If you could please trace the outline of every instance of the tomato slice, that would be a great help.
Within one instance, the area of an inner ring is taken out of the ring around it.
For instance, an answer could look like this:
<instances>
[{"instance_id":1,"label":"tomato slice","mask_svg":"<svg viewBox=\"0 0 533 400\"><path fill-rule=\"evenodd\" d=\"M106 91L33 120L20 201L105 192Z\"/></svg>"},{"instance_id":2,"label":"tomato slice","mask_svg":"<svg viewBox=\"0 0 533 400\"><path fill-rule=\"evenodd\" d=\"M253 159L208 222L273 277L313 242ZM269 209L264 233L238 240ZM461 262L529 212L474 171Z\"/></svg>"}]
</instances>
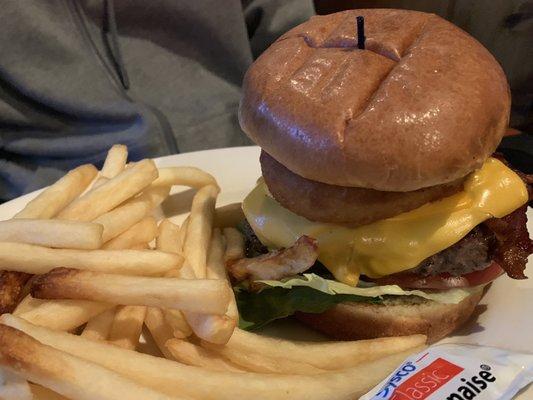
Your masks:
<instances>
[{"instance_id":1,"label":"tomato slice","mask_svg":"<svg viewBox=\"0 0 533 400\"><path fill-rule=\"evenodd\" d=\"M375 282L381 285L395 284L405 289L430 289L443 290L452 288L476 286L489 283L504 273L504 271L497 263L493 262L486 268L482 270L473 272L460 276L452 276L449 274L442 274L434 276L422 276L418 274L410 273L401 273L392 275L377 279Z\"/></svg>"},{"instance_id":2,"label":"tomato slice","mask_svg":"<svg viewBox=\"0 0 533 400\"><path fill-rule=\"evenodd\" d=\"M501 266L495 262L488 266L488 267L482 270L469 273L463 276L468 280L470 286L476 286L488 283L494 280L506 272L501 268Z\"/></svg>"}]
</instances>

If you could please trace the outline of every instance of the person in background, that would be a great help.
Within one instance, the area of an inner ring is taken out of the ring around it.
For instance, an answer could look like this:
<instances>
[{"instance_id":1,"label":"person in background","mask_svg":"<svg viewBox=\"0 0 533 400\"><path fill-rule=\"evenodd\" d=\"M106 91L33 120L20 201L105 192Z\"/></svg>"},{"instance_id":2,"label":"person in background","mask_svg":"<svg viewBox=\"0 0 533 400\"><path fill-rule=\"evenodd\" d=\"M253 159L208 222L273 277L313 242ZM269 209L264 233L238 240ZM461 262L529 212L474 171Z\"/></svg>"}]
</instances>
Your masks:
<instances>
[{"instance_id":1,"label":"person in background","mask_svg":"<svg viewBox=\"0 0 533 400\"><path fill-rule=\"evenodd\" d=\"M242 77L253 60L281 34L315 14L339 11L346 8L384 7L408 8L437 13L469 31L491 50L503 65L511 82L514 104L512 126L527 131L531 126L531 87L532 55L524 50L530 41L533 15L531 1L509 0L439 0L429 2L420 0L314 0L151 0L4 0L0 19L0 203L51 183L75 166L84 163L101 164L109 147L115 143L127 144L133 159L213 148L251 144L239 128L237 113ZM533 146L530 136L519 135L504 142L504 149L527 168L532 168Z\"/></svg>"},{"instance_id":2,"label":"person in background","mask_svg":"<svg viewBox=\"0 0 533 400\"><path fill-rule=\"evenodd\" d=\"M82 163L101 165L110 146L116 142L128 145L132 160L211 148L251 144L239 128L237 113L242 77L254 58L283 32L308 19L314 12L312 1L290 0L197 0L193 1L175 0L7 0L2 2L0 24L0 203L54 182L68 170Z\"/></svg>"}]
</instances>

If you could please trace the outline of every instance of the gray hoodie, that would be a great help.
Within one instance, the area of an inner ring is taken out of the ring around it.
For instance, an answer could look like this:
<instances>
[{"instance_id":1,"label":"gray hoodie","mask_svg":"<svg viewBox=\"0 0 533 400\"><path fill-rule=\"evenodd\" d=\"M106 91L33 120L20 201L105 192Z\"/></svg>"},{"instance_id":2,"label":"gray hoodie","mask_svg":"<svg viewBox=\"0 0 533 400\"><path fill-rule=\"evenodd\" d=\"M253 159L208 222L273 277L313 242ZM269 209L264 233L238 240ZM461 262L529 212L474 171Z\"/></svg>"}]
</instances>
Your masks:
<instances>
[{"instance_id":1,"label":"gray hoodie","mask_svg":"<svg viewBox=\"0 0 533 400\"><path fill-rule=\"evenodd\" d=\"M282 32L308 18L313 12L311 1L291 0L242 1L238 0L6 0L1 2L0 25L0 202L46 185L80 163L101 164L109 147L116 142L128 145L132 159L212 148L250 144L239 128L236 115L242 77L253 58Z\"/></svg>"}]
</instances>

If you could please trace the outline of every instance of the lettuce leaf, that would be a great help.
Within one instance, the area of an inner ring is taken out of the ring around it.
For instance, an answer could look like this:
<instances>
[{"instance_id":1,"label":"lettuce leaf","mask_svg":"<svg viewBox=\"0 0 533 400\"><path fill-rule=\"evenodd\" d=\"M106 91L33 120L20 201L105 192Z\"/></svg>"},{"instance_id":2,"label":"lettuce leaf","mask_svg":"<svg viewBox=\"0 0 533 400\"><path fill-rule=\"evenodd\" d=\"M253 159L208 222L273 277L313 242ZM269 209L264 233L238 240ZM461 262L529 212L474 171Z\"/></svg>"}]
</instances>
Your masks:
<instances>
[{"instance_id":1,"label":"lettuce leaf","mask_svg":"<svg viewBox=\"0 0 533 400\"><path fill-rule=\"evenodd\" d=\"M292 315L298 311L309 313L320 313L325 311L338 303L345 302L380 302L380 298L364 297L347 294L341 294L333 295L322 292L306 286L296 286L289 290L279 287L266 288L257 293L250 292L241 288L236 288L236 298L240 316L239 328L250 330L257 329L276 319L284 318Z\"/></svg>"},{"instance_id":2,"label":"lettuce leaf","mask_svg":"<svg viewBox=\"0 0 533 400\"><path fill-rule=\"evenodd\" d=\"M438 292L427 292L420 290L404 290L396 285L387 285L381 286L360 282L360 286L354 287L347 285L337 281L323 278L315 274L303 274L303 276L298 276L281 281L257 281L271 287L277 287L287 289L292 289L296 287L308 287L330 295L355 295L363 297L380 297L385 295L404 296L415 296L441 303L453 304L457 304L470 295L481 290L482 286L478 287L454 288Z\"/></svg>"},{"instance_id":3,"label":"lettuce leaf","mask_svg":"<svg viewBox=\"0 0 533 400\"><path fill-rule=\"evenodd\" d=\"M471 288L456 288L441 292L425 292L421 290L404 290L395 285L378 286L361 282L365 287L352 287L336 281L323 278L315 274L304 274L303 276L299 276L280 281L259 281L267 286L258 292L250 292L242 287L235 287L237 303L240 314L240 328L250 330L257 329L274 320L291 316L296 312L321 313L339 303L346 302L356 302L379 303L383 302L384 297L413 296L433 301L456 304L476 291L482 290L482 286Z\"/></svg>"}]
</instances>

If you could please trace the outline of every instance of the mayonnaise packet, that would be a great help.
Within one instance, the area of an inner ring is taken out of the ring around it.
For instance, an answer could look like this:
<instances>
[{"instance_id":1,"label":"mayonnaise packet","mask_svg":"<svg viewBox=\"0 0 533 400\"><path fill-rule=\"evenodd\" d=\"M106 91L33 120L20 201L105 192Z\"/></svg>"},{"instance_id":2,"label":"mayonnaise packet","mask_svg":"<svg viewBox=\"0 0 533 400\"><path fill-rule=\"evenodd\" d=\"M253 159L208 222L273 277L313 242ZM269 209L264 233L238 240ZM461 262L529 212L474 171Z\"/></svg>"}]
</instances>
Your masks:
<instances>
[{"instance_id":1,"label":"mayonnaise packet","mask_svg":"<svg viewBox=\"0 0 533 400\"><path fill-rule=\"evenodd\" d=\"M519 390L533 381L533 354L518 353L496 348L456 344L443 344L430 347L418 354L409 357L402 365L375 388L359 399L364 400L472 400L512 399Z\"/></svg>"}]
</instances>

